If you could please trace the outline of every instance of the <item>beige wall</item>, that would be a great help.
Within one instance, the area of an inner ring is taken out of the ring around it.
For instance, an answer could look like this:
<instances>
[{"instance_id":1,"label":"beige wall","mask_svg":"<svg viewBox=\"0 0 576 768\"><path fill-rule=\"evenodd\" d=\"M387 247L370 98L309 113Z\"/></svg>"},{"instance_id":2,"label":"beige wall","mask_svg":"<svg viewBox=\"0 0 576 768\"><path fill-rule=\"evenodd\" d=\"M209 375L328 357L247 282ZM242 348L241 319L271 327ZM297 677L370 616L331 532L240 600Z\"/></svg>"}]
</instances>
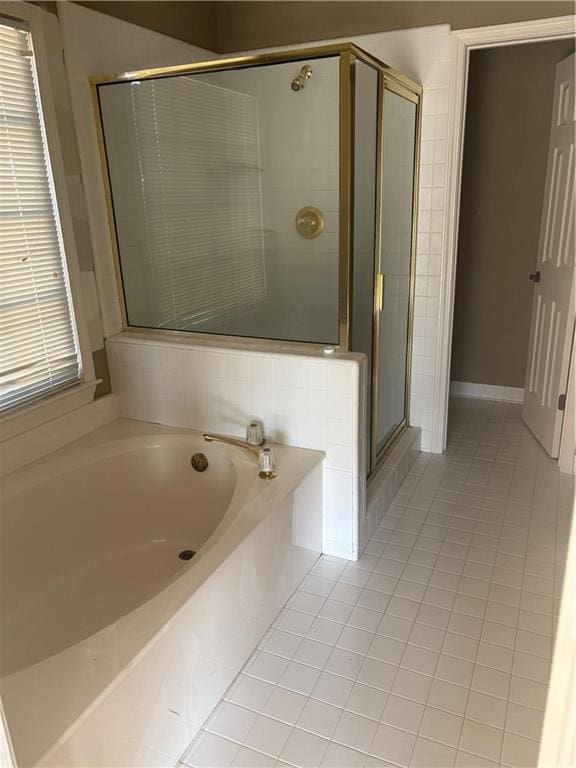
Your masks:
<instances>
[{"instance_id":1,"label":"beige wall","mask_svg":"<svg viewBox=\"0 0 576 768\"><path fill-rule=\"evenodd\" d=\"M80 4L142 26L215 51L226 52L297 43L444 23L450 23L455 29L558 16L574 13L574 2L501 1L483 2L468 0L461 2L406 2L397 0L392 2L353 2L309 1L289 2L277 1L245 2L238 0L231 2L202 2L162 0L94 0Z\"/></svg>"},{"instance_id":2,"label":"beige wall","mask_svg":"<svg viewBox=\"0 0 576 768\"><path fill-rule=\"evenodd\" d=\"M436 24L449 23L455 28L462 28L498 24L574 13L574 2L478 2L471 0L460 2L405 2L331 2L327 0L319 2L218 2L218 34L220 50L226 52L278 45L283 45Z\"/></svg>"},{"instance_id":3,"label":"beige wall","mask_svg":"<svg viewBox=\"0 0 576 768\"><path fill-rule=\"evenodd\" d=\"M91 2L79 2L79 4L160 33L215 51L219 51L218 38L218 28L216 7L219 3L207 1L203 2L162 0L95 0Z\"/></svg>"},{"instance_id":4,"label":"beige wall","mask_svg":"<svg viewBox=\"0 0 576 768\"><path fill-rule=\"evenodd\" d=\"M527 277L536 264L556 63L574 51L574 42L564 41L489 49L472 53L470 71L456 287L452 368L452 380L523 388L524 382L532 298L532 284Z\"/></svg>"}]
</instances>

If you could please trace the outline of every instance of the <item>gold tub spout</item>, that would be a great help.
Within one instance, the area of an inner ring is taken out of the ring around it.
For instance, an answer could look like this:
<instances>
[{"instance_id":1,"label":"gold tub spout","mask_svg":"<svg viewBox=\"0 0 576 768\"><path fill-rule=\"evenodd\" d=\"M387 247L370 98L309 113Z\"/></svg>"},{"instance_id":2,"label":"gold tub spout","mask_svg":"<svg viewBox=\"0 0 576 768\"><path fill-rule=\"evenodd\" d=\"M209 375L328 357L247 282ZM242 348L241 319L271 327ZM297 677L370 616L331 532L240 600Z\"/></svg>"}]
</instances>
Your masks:
<instances>
[{"instance_id":1,"label":"gold tub spout","mask_svg":"<svg viewBox=\"0 0 576 768\"><path fill-rule=\"evenodd\" d=\"M265 441L263 424L260 420L254 419L247 425L246 432L246 439L244 440L224 435L209 433L203 435L205 441L212 442L219 442L246 449L252 453L258 458L262 447Z\"/></svg>"},{"instance_id":2,"label":"gold tub spout","mask_svg":"<svg viewBox=\"0 0 576 768\"><path fill-rule=\"evenodd\" d=\"M260 452L260 446L253 445L244 440L223 435L205 433L203 436L204 440L208 442L218 442L246 449L258 458Z\"/></svg>"}]
</instances>

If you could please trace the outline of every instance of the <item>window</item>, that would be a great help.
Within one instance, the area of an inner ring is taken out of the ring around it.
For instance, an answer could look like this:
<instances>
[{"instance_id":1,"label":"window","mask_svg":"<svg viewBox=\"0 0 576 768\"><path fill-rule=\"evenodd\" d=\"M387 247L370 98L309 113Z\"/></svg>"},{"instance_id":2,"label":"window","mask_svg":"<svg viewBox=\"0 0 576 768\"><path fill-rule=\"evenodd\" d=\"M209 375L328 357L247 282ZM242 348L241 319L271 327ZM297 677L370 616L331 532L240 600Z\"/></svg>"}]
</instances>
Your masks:
<instances>
[{"instance_id":1,"label":"window","mask_svg":"<svg viewBox=\"0 0 576 768\"><path fill-rule=\"evenodd\" d=\"M45 133L30 33L20 24L0 20L0 413L40 397L54 393L79 381L81 373L80 352L73 315L70 290Z\"/></svg>"}]
</instances>

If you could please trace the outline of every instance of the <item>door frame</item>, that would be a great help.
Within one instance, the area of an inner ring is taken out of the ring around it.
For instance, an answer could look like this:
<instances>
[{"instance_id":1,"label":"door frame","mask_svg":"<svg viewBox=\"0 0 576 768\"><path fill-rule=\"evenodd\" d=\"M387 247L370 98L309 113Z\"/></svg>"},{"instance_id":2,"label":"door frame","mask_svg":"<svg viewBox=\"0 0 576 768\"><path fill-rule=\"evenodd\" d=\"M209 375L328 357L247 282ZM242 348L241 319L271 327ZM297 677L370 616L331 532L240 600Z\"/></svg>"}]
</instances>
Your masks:
<instances>
[{"instance_id":1,"label":"door frame","mask_svg":"<svg viewBox=\"0 0 576 768\"><path fill-rule=\"evenodd\" d=\"M471 50L571 38L576 35L576 14L560 17L517 23L452 31L452 44L447 163L446 174L446 201L444 210L443 229L445 240L441 276L437 360L434 394L434 418L432 445L432 451L440 453L446 449L450 384L450 374L460 206L469 64ZM574 435L569 435L570 430L563 430L560 449L560 458L574 454ZM560 470L573 472L572 460L559 463ZM571 440L573 445L567 445L566 440Z\"/></svg>"}]
</instances>

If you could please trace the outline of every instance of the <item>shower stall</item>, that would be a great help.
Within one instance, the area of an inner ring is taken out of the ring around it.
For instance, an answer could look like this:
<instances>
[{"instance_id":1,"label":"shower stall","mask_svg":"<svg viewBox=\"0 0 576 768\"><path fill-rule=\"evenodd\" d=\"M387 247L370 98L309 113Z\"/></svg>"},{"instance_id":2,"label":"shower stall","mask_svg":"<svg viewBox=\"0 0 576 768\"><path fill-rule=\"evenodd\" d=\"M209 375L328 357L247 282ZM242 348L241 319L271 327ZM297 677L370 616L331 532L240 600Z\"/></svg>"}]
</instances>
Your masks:
<instances>
[{"instance_id":1,"label":"shower stall","mask_svg":"<svg viewBox=\"0 0 576 768\"><path fill-rule=\"evenodd\" d=\"M217 337L241 337L265 349L307 349L363 352L368 357L367 449L369 473L375 469L382 455L409 422L409 395L415 252L417 181L421 87L356 46L349 44L279 52L122 74L92 80L125 328Z\"/></svg>"}]
</instances>

